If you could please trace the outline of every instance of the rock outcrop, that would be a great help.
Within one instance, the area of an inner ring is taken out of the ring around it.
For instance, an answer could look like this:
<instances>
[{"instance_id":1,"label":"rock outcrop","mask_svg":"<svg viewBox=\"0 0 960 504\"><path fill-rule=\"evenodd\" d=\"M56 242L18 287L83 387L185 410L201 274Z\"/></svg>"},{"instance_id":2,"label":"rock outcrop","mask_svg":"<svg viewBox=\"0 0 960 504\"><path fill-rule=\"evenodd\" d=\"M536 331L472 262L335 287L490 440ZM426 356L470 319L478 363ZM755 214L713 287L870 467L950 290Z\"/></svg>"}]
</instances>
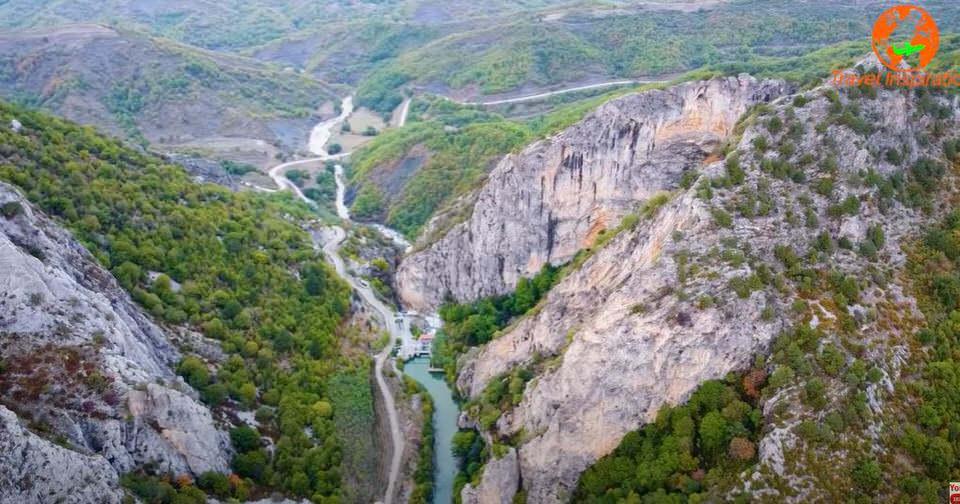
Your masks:
<instances>
[{"instance_id":1,"label":"rock outcrop","mask_svg":"<svg viewBox=\"0 0 960 504\"><path fill-rule=\"evenodd\" d=\"M705 248L716 244L715 229L705 205L689 193L662 207L655 218L617 237L552 289L541 309L505 334L469 354L459 376L458 387L471 397L479 395L491 378L547 355L560 361L532 381L515 410L502 416L494 429L505 438L523 432L527 440L519 447L519 469L530 502L566 502L582 470L614 449L626 433L651 420L662 404L680 402L700 383L749 364L755 350L765 347L781 327L777 322L761 320L766 298L761 292L726 306L700 310L690 303L677 301L675 290L679 285L674 255L678 249L698 243ZM696 287L708 292L723 291L728 277L745 272L729 269L721 277ZM674 231L690 236L682 244L672 241ZM491 492L481 482L476 492Z\"/></svg>"},{"instance_id":2,"label":"rock outcrop","mask_svg":"<svg viewBox=\"0 0 960 504\"><path fill-rule=\"evenodd\" d=\"M482 478L480 483L476 489L468 482L461 491L461 503L466 504L512 504L514 496L519 488L519 472L517 454L515 448L507 448L506 452L502 457L490 459L484 467Z\"/></svg>"},{"instance_id":3,"label":"rock outcrop","mask_svg":"<svg viewBox=\"0 0 960 504\"><path fill-rule=\"evenodd\" d=\"M614 449L626 433L652 420L662 405L683 402L700 383L749 366L754 356L764 351L790 318L792 293L787 283L778 286L774 275L786 275L782 246L804 255L822 235L855 243L868 239L867 229L880 228L886 237L880 251L889 267L905 262L899 243L926 222L923 213L890 198L879 204L873 187L858 180L867 171L885 176L905 171L921 158L942 159L942 145L909 140L925 136L934 121L920 110L909 93L882 90L877 98L850 104L821 88L804 93L800 100L779 99L745 120L743 133L733 140L742 171L734 177L724 161L707 159L690 189L675 190L667 203L641 217L572 269L532 312L482 347L472 349L461 361L457 386L468 396L482 401L484 386L521 365L534 371L518 405L501 415L488 434L517 446L517 469L528 503L568 502L583 470ZM529 273L541 262L570 256L582 237L589 236L579 219L566 220L565 232L552 220L515 220L529 211L526 193L539 205L539 196L528 188L553 185L552 173L561 173L557 185L573 177L573 210L581 183L591 195L596 176L609 185L611 174L586 163L595 147L571 169L545 153L540 171L533 164L538 152L552 152L555 138L500 166L484 189L472 220L459 230L462 243L445 240L410 260L405 281L409 283L421 264L436 264L441 282L464 281L449 288L456 298L495 292L510 284L506 274L522 260L530 263ZM656 191L674 189L681 165L692 161L683 150L673 152L681 161L661 160L640 165L643 178L617 180L643 180L646 185L634 191L634 204ZM477 502L507 502L512 496L510 479L501 474L508 464L496 463L494 476L464 491L463 498L482 496ZM834 243L828 246L830 267L855 278L871 267L868 258ZM768 89L748 77L687 86L697 90L748 82L747 88ZM459 253L475 259L452 272L442 259ZM605 203L612 215L630 208L627 193L624 201ZM613 129L594 123L593 131L610 143ZM428 306L437 300L415 292L406 298ZM809 181L830 178L830 189L812 190ZM483 253L508 266L492 268L479 259ZM855 200L858 210L839 212L840 203ZM515 243L503 242L503 228L519 238ZM551 215L565 215L553 198ZM499 237L500 243L488 241L480 231ZM760 455L772 452L764 441ZM836 113L837 103L850 114ZM615 124L632 124L627 116ZM779 150L757 147L768 143ZM602 108L587 121L605 113Z\"/></svg>"},{"instance_id":4,"label":"rock outcrop","mask_svg":"<svg viewBox=\"0 0 960 504\"><path fill-rule=\"evenodd\" d=\"M47 496L59 493L70 495L116 485L117 474L149 462L175 474L197 474L207 470L224 471L228 469L229 439L216 425L209 410L190 395L196 395L170 369L180 356L161 329L150 320L118 284L71 235L35 209L13 187L0 183L0 343L2 366L0 370L0 403L11 411L4 410L3 421L7 425L2 444L26 447L20 456L32 464L46 464L29 478L0 478L0 499L9 498L21 502L48 502ZM96 477L92 488L83 474L102 474L106 466L113 474L106 478ZM27 425L44 434L42 438L23 428Z\"/></svg>"},{"instance_id":5,"label":"rock outcrop","mask_svg":"<svg viewBox=\"0 0 960 504\"><path fill-rule=\"evenodd\" d=\"M403 261L397 275L398 293L405 305L420 310L432 309L448 297L462 301L509 291L520 278L534 275L545 263L560 264L570 260L577 251L589 245L600 232L612 228L656 191L676 188L684 172L698 167L731 130L740 116L752 105L778 97L786 91L786 84L744 75L692 83L630 95L608 102L560 134L536 143L516 155L508 155L498 164L481 190L469 219L453 227L443 238Z\"/></svg>"},{"instance_id":6,"label":"rock outcrop","mask_svg":"<svg viewBox=\"0 0 960 504\"><path fill-rule=\"evenodd\" d=\"M16 414L0 405L0 467L5 468L0 473L0 504L11 504L57 502L83 502L120 503L123 493L116 488L118 480L115 470L103 457L84 454L58 445L38 436L22 426Z\"/></svg>"}]
</instances>

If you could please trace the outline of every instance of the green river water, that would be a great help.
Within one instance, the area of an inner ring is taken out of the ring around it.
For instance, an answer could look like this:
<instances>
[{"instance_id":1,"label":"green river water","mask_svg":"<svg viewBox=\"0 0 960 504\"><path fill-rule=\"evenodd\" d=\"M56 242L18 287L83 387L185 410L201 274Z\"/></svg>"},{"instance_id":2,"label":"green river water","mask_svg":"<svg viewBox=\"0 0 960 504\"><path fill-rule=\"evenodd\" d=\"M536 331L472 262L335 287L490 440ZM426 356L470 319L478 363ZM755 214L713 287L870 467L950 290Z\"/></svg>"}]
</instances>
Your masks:
<instances>
[{"instance_id":1,"label":"green river water","mask_svg":"<svg viewBox=\"0 0 960 504\"><path fill-rule=\"evenodd\" d=\"M424 386L433 400L434 405L433 424L435 432L435 456L433 504L448 504L453 502L453 482L457 473L457 463L452 451L452 439L458 429L457 424L459 409L446 382L442 373L429 373L429 359L425 357L418 357L407 362L404 366L404 372Z\"/></svg>"}]
</instances>

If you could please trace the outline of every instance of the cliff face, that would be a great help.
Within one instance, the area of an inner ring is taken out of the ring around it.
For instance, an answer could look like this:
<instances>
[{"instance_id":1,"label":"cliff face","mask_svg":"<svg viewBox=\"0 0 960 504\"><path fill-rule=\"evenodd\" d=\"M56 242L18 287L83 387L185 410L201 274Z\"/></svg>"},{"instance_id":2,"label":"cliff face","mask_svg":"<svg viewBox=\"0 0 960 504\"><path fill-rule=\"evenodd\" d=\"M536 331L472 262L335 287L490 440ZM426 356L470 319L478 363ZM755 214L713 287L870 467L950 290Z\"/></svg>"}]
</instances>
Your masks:
<instances>
[{"instance_id":1,"label":"cliff face","mask_svg":"<svg viewBox=\"0 0 960 504\"><path fill-rule=\"evenodd\" d=\"M631 95L608 102L564 132L534 144L519 154L507 156L499 163L480 192L469 219L451 229L442 239L404 260L397 274L398 292L405 305L418 309L430 309L449 297L461 301L505 292L513 287L519 278L533 276L545 263L560 264L570 260L577 251L587 246L603 230L615 227L621 218L658 190L676 188L683 173L700 165L750 106L782 95L786 87L780 81L761 81L744 75L693 83Z\"/></svg>"},{"instance_id":2,"label":"cliff face","mask_svg":"<svg viewBox=\"0 0 960 504\"><path fill-rule=\"evenodd\" d=\"M885 267L896 268L905 264L900 241L911 237L930 219L917 209L877 193L864 174L912 176L909 168L923 158L943 161L940 142L920 142L935 122L910 93L880 90L877 98L856 101L823 88L807 92L799 100L780 98L748 118L734 151L744 172L733 175L724 161L709 161L698 168L700 178L691 188L674 191L669 201L617 235L560 281L535 310L484 346L472 349L461 362L457 386L469 397L481 398L485 385L522 365L535 371L516 407L502 414L487 435L514 443L518 454L491 462L478 488L465 488L464 497L487 502L509 502L516 490L509 472L518 474L529 503L567 502L582 471L616 447L624 435L653 419L661 405L681 403L700 383L749 366L791 319L797 292L787 280L783 246L805 255L823 235L829 237L823 267L859 280L867 277L876 259L835 244L841 238L856 245L870 239L868 229L880 229L886 238L877 243ZM680 167L691 162L682 150L671 150L677 161L653 147L657 160L633 166L644 176L627 177L624 170L603 171L606 161L585 162L570 169L555 157L536 157L542 151L572 152L555 140L537 145L500 166L485 189L472 220L458 231L463 242L443 241L410 260L407 282L418 265L435 261L442 281L461 280L449 289L461 298L502 290L513 279L479 258L486 255L512 266L525 259L533 272L538 262L568 258L587 233L582 224L598 215L558 222L533 219L525 228L516 216L531 214L525 193L539 206L539 193L528 188L566 182L575 198L580 187L608 186L607 194L632 186L636 198L674 186ZM866 291L845 309L866 341L897 341L888 324L868 324L867 307L888 303L915 315L914 302L897 284ZM730 89L770 89L745 76L659 92L655 96L710 96L688 90ZM619 130L592 121L619 106L606 106L586 120L605 142L616 144ZM813 325L834 323L836 307L829 298L821 303L813 299ZM782 451L761 442L760 463L783 475ZM631 207L625 191L622 198L589 209L608 208L611 216ZM547 196L551 215L575 215L576 198L566 208ZM465 266L442 263L457 246L467 247ZM412 293L407 298L428 306L437 299ZM662 128L644 138L659 138L675 128ZM482 229L501 239L493 243L477 233ZM956 114L957 102L938 104ZM544 159L541 170L535 170L534 159ZM830 179L829 189L812 183ZM619 151L629 153L632 139ZM615 124L631 123L628 116Z\"/></svg>"},{"instance_id":3,"label":"cliff face","mask_svg":"<svg viewBox=\"0 0 960 504\"><path fill-rule=\"evenodd\" d=\"M489 380L520 365L525 365L544 357L558 359L529 384L517 409L502 416L493 431L506 438L522 431L525 442L520 446L518 469L530 502L565 502L580 473L600 457L612 451L626 433L651 420L663 403L678 403L703 380L724 376L727 371L749 365L754 351L766 345L781 327L777 322L761 320L766 297L761 292L719 308L699 310L690 302L679 302L675 289L679 287L674 253L682 247L694 245L701 254L718 243L712 221L703 203L686 193L659 210L655 218L617 237L554 288L539 311L481 349L471 352L459 374L458 386L471 397L479 396ZM716 295L724 290L727 278L744 272L728 269L722 277L695 287ZM684 244L673 242L674 231L685 233ZM482 482L478 491L490 493Z\"/></svg>"},{"instance_id":4,"label":"cliff face","mask_svg":"<svg viewBox=\"0 0 960 504\"><path fill-rule=\"evenodd\" d=\"M190 395L194 393L170 369L180 356L162 331L132 302L110 273L101 268L89 253L66 232L31 206L16 190L0 183L0 338L2 365L0 369L0 416L5 426L0 437L0 450L9 458L0 465L25 469L0 478L0 502L46 502L50 495L76 496L89 492L86 474L94 479L106 502L118 502L117 474L151 461L175 474L228 470L229 440L216 426L209 410ZM43 466L42 477L27 468Z\"/></svg>"}]
</instances>

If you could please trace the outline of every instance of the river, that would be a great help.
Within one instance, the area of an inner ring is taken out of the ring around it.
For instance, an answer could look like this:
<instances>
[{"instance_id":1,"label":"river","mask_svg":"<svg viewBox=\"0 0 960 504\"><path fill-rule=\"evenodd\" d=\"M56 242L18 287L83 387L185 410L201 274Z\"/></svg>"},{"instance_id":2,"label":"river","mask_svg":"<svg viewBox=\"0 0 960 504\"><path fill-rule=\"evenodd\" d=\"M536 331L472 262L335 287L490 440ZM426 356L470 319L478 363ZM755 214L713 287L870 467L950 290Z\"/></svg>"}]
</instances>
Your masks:
<instances>
[{"instance_id":1,"label":"river","mask_svg":"<svg viewBox=\"0 0 960 504\"><path fill-rule=\"evenodd\" d=\"M325 149L326 144L332 135L334 127L339 127L353 112L353 105L352 96L348 96L341 102L341 111L338 116L319 123L311 130L308 147L309 151L314 154L320 156L325 156L329 154Z\"/></svg>"},{"instance_id":2,"label":"river","mask_svg":"<svg viewBox=\"0 0 960 504\"><path fill-rule=\"evenodd\" d=\"M433 416L433 422L435 438L434 483L433 504L447 504L453 502L453 482L458 471L457 461L452 452L452 440L458 429L457 422L459 415L459 408L453 398L443 373L429 372L429 359L425 357L418 357L407 362L404 366L404 372L423 385L433 400L434 411Z\"/></svg>"},{"instance_id":3,"label":"river","mask_svg":"<svg viewBox=\"0 0 960 504\"><path fill-rule=\"evenodd\" d=\"M452 502L453 480L458 470L451 449L453 436L456 432L459 410L441 373L429 373L427 358L410 360L406 367L408 374L423 385L433 400L435 437L434 504L448 504ZM390 333L392 340L400 340L403 345L413 341L410 322L415 317L425 321L432 329L440 326L436 315L419 316L413 313L397 312L378 299L366 281L353 275L340 255L339 248L346 236L345 229L332 225L326 233L316 230L310 233L315 246L326 254L337 272L358 294L365 304L382 317L384 328ZM312 206L317 205L305 196L299 188L286 178L285 173L288 168L301 164L340 160L350 153L331 155L324 148L334 131L353 111L352 96L342 101L340 116L318 123L311 131L309 149L316 157L285 163L270 169L268 173L278 188L290 190L300 199ZM394 345L389 344L375 357L375 372L377 384L385 404L394 447L384 503L392 504L405 443L396 413L395 401L385 381L383 371ZM348 208L345 204L346 187L342 165L336 163L335 168L337 214L344 222L351 222ZM397 231L378 224L365 224L377 229L407 252L411 249L410 243ZM256 187L261 190L272 190Z\"/></svg>"}]
</instances>

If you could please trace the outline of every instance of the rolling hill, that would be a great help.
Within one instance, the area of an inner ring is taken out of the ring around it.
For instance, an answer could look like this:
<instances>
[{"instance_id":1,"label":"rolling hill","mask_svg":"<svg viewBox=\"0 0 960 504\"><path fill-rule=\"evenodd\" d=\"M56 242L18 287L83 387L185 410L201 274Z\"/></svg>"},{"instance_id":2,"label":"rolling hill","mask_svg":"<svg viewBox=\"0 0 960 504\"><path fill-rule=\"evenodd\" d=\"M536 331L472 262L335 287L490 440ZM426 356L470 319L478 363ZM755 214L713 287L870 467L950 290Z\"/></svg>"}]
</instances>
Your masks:
<instances>
[{"instance_id":1,"label":"rolling hill","mask_svg":"<svg viewBox=\"0 0 960 504\"><path fill-rule=\"evenodd\" d=\"M269 163L278 151L290 151L303 144L321 104L332 100L339 93L333 87L255 60L202 50L135 32L93 24L80 24L48 29L0 33L0 94L21 103L44 108L76 121L95 125L111 133L164 148L196 149L257 164Z\"/></svg>"}]
</instances>

